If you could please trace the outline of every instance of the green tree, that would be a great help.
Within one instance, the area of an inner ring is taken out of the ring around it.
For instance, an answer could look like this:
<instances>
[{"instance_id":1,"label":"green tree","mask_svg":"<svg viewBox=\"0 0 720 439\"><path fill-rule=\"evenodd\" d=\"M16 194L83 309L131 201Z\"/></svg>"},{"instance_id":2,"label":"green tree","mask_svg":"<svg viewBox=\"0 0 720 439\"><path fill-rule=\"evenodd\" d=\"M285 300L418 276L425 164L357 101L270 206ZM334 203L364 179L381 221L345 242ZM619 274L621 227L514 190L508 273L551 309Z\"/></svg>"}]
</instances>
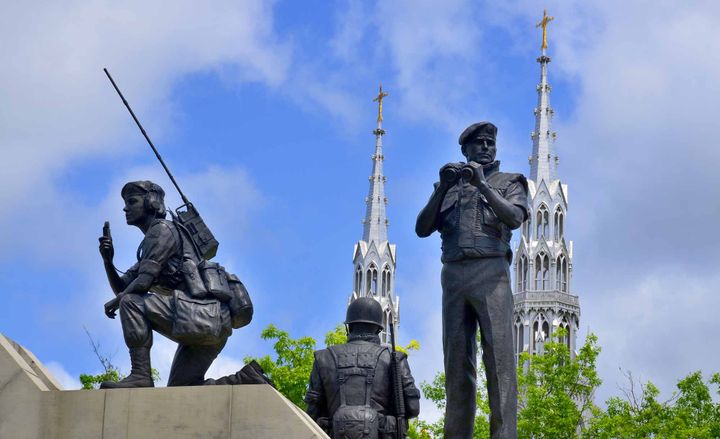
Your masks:
<instances>
[{"instance_id":1,"label":"green tree","mask_svg":"<svg viewBox=\"0 0 720 439\"><path fill-rule=\"evenodd\" d=\"M592 396L600 381L596 373L595 362L600 350L597 346L597 338L593 335L589 335L583 347L575 358L571 358L568 347L563 343L557 342L565 336L564 332L558 331L551 340L545 344L545 354L540 356L521 355L518 370L519 397L518 438L574 438L578 429L582 428L584 417L596 409L592 402ZM479 352L478 359L477 411L475 419L474 438L489 438L489 408L484 370ZM444 373L438 373L430 384L425 382L420 385L424 396L435 404L439 409L444 411L446 400ZM414 439L437 439L443 437L443 418L434 423L429 423L421 420L411 423L410 436Z\"/></svg>"},{"instance_id":2,"label":"green tree","mask_svg":"<svg viewBox=\"0 0 720 439\"><path fill-rule=\"evenodd\" d=\"M585 436L589 438L626 438L631 439L650 438L684 438L707 439L720 437L720 405L713 402L708 384L703 381L702 375L699 371L690 374L678 382L676 392L666 401L658 401L660 393L657 387L650 382L644 383L636 382L631 373L625 373L629 384L623 390L623 397L612 397L606 403L607 407L605 411L597 411L591 421ZM708 382L717 387L720 383L720 374L715 373Z\"/></svg>"},{"instance_id":3,"label":"green tree","mask_svg":"<svg viewBox=\"0 0 720 439\"><path fill-rule=\"evenodd\" d=\"M600 351L595 334L590 334L576 356L572 359L568 346L562 342L567 336L567 332L560 328L544 346L544 353L540 355L531 355L526 352L521 354L518 363L518 438L545 438L552 439L575 438L578 431L583 429L585 420L595 409L592 396L601 382L596 370L596 361Z\"/></svg>"},{"instance_id":4,"label":"green tree","mask_svg":"<svg viewBox=\"0 0 720 439\"><path fill-rule=\"evenodd\" d=\"M288 332L278 329L275 325L271 324L261 332L261 338L265 340L276 340L273 346L276 356L274 360L269 354L256 360L265 372L273 381L278 391L279 391L295 404L304 409L306 406L303 400L312 368L313 360L313 352L317 343L313 338L308 336L292 339ZM249 357L244 360L247 364L253 358ZM327 336L333 338L337 336Z\"/></svg>"}]
</instances>

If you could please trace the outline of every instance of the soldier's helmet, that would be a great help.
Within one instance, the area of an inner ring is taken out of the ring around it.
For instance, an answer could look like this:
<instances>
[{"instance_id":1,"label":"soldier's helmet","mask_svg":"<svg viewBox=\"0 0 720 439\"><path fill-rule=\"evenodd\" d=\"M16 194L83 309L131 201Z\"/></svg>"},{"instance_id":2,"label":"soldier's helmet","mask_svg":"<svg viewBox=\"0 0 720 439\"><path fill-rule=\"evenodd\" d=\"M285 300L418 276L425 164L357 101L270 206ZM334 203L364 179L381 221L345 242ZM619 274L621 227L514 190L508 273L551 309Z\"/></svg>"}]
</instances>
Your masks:
<instances>
[{"instance_id":1,"label":"soldier's helmet","mask_svg":"<svg viewBox=\"0 0 720 439\"><path fill-rule=\"evenodd\" d=\"M384 329L383 320L383 311L379 302L369 297L361 297L352 302L347 309L346 319L345 324L358 323L370 323Z\"/></svg>"}]
</instances>

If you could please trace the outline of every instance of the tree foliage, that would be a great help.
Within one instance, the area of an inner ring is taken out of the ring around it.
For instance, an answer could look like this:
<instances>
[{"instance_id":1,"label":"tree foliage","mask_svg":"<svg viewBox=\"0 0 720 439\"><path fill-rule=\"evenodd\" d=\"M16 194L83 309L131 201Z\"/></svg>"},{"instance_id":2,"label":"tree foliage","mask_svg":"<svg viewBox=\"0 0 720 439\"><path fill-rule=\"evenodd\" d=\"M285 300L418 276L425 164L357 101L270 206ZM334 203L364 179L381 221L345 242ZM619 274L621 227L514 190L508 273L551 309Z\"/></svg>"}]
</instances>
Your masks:
<instances>
[{"instance_id":1,"label":"tree foliage","mask_svg":"<svg viewBox=\"0 0 720 439\"><path fill-rule=\"evenodd\" d=\"M566 334L558 330L553 338L545 344L545 353L541 356L531 356L526 353L521 355L517 371L519 393L518 438L574 438L583 426L584 416L593 410L592 397L596 388L600 383L595 367L595 362L600 350L597 346L597 338L593 335L588 336L585 344L576 357L572 359L568 348L564 343L559 342ZM474 438L489 438L489 407L484 369L478 352L478 363L477 408L475 420ZM421 389L424 396L431 401L441 410L445 410L445 375L439 372L431 383L421 383ZM443 437L443 418L434 423L419 421L413 422L411 437L421 439L437 439Z\"/></svg>"},{"instance_id":2,"label":"tree foliage","mask_svg":"<svg viewBox=\"0 0 720 439\"><path fill-rule=\"evenodd\" d=\"M713 402L708 384L720 387L720 374L714 374L707 384L703 379L701 372L697 371L680 380L677 385L677 389L667 401L658 401L660 393L658 388L650 382L642 383L635 380L631 373L625 373L629 384L623 390L623 397L615 397L608 399L606 411L597 411L591 421L585 437L606 439L619 438L637 439L642 438L684 438L707 439L720 437L720 404ZM720 395L720 389L715 391Z\"/></svg>"},{"instance_id":3,"label":"tree foliage","mask_svg":"<svg viewBox=\"0 0 720 439\"><path fill-rule=\"evenodd\" d=\"M601 382L596 370L596 361L600 351L595 334L589 334L579 352L572 358L569 347L561 341L566 339L568 333L563 329L558 329L553 335L550 341L545 343L543 355L531 355L526 352L521 354L518 363L518 387L519 391L518 404L518 438L547 438L559 439L576 437L578 431L583 429L586 417L594 410L593 397L595 391Z\"/></svg>"}]
</instances>

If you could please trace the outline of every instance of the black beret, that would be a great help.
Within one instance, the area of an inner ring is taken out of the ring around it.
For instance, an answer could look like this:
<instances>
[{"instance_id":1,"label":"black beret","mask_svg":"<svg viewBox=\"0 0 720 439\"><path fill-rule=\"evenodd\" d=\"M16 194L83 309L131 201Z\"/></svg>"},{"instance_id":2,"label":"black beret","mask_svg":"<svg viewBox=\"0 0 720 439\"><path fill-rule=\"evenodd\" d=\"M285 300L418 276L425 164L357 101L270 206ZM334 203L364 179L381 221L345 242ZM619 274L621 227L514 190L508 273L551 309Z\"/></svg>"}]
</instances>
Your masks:
<instances>
[{"instance_id":1,"label":"black beret","mask_svg":"<svg viewBox=\"0 0 720 439\"><path fill-rule=\"evenodd\" d=\"M497 128L494 124L487 122L479 122L471 125L463 131L459 138L459 144L462 145L473 139L479 139L496 140Z\"/></svg>"}]
</instances>

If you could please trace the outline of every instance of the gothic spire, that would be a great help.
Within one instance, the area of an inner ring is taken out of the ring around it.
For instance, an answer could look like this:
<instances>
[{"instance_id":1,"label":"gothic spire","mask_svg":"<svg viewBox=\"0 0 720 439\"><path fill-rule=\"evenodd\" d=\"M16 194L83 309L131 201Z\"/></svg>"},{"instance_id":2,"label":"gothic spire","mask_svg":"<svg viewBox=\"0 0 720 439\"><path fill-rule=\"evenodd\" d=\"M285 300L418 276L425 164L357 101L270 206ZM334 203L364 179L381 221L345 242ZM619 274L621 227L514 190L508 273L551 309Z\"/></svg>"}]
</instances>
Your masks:
<instances>
[{"instance_id":1,"label":"gothic spire","mask_svg":"<svg viewBox=\"0 0 720 439\"><path fill-rule=\"evenodd\" d=\"M387 233L388 223L385 207L387 201L384 190L384 185L386 178L383 174L383 162L384 158L382 150L382 138L386 131L382 127L383 116L382 111L383 99L389 94L382 91L382 85L380 85L379 94L372 100L378 103L378 109L377 126L373 133L376 139L375 144L375 151L371 158L373 161L373 171L369 179L370 184L368 197L366 199L367 208L365 217L363 221L364 226L363 231L363 240L369 243L373 240L378 244L388 240Z\"/></svg>"},{"instance_id":2,"label":"gothic spire","mask_svg":"<svg viewBox=\"0 0 720 439\"><path fill-rule=\"evenodd\" d=\"M534 180L539 184L541 180L545 180L548 185L556 178L556 170L558 159L554 152L554 144L556 137L556 133L552 131L551 124L554 111L550 106L550 94L551 88L547 76L547 69L551 59L546 55L547 45L547 25L555 18L550 16L545 11L542 21L538 23L536 27L542 27L543 31L541 50L541 55L537 60L541 67L540 82L537 86L538 96L538 104L534 111L536 119L535 128L531 135L533 142L533 152L530 158L531 170L530 178Z\"/></svg>"}]
</instances>

